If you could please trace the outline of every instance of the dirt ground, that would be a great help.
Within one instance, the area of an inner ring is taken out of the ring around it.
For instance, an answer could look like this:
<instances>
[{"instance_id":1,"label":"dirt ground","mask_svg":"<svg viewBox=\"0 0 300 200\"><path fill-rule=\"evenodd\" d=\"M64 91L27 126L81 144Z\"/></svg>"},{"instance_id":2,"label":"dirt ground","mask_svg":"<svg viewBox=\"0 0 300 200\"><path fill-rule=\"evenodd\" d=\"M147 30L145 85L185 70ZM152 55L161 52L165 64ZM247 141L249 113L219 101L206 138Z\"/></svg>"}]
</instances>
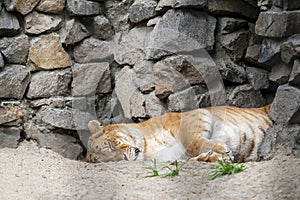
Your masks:
<instances>
[{"instance_id":1,"label":"dirt ground","mask_svg":"<svg viewBox=\"0 0 300 200\"><path fill-rule=\"evenodd\" d=\"M18 149L0 149L0 200L10 199L14 200L29 199L35 200L36 199L84 199L89 200L98 199L161 199L165 200L174 199L229 199L233 200L238 199L300 199L300 160L283 153L278 154L275 158L269 161L255 162L250 162L245 164L247 168L245 171L234 175L221 177L211 181L207 177L211 170L212 163L189 162L183 165L178 177L168 178L155 177L149 178L144 178L150 172L144 167L153 163L149 162L125 162L91 164L64 158L48 149L40 149L33 143L23 143ZM161 167L170 163L157 163Z\"/></svg>"}]
</instances>

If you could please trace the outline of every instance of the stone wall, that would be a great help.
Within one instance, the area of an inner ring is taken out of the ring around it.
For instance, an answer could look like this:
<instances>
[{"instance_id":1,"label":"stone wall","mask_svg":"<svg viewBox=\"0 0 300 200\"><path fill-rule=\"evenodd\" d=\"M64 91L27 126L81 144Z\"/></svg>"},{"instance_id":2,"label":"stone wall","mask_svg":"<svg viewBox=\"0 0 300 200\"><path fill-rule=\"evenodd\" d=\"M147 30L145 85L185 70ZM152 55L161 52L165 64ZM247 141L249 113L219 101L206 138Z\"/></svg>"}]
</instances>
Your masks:
<instances>
[{"instance_id":1,"label":"stone wall","mask_svg":"<svg viewBox=\"0 0 300 200\"><path fill-rule=\"evenodd\" d=\"M184 111L201 107L227 104L242 107L259 107L272 102L270 116L275 125L269 132L260 153L262 157L267 158L273 156L273 148L278 142L290 148L296 155L300 156L300 34L300 2L289 0L161 0L38 0L0 0L0 147L10 147L15 148L24 140L33 140L43 147L50 148L66 157L76 159L82 156L89 134L86 130L87 121L98 118L103 124L126 122L137 122L172 111Z\"/></svg>"}]
</instances>

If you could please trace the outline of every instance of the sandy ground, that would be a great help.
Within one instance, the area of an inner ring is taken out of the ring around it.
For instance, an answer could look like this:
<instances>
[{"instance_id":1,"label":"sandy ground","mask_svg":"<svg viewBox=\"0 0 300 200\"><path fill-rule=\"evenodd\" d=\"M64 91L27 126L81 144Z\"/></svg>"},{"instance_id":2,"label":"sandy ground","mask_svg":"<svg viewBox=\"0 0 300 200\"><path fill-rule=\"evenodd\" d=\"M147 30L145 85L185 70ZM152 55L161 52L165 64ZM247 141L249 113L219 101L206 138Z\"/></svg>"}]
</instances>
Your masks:
<instances>
[{"instance_id":1,"label":"sandy ground","mask_svg":"<svg viewBox=\"0 0 300 200\"><path fill-rule=\"evenodd\" d=\"M144 167L153 163L149 162L125 162L91 164L64 158L50 150L44 149L39 149L34 143L24 143L17 149L0 149L0 200L13 199L11 200L20 199L84 199L88 200L97 199L158 199L162 200L175 199L268 199L300 199L300 160L288 155L281 153L273 159L269 161L257 162L250 162L245 164L247 168L244 172L230 176L226 176L210 181L207 177L211 170L211 164L207 163L189 162L185 164L180 172L179 176L168 178L155 177L149 178L143 178L150 173ZM161 167L170 163L157 163Z\"/></svg>"}]
</instances>

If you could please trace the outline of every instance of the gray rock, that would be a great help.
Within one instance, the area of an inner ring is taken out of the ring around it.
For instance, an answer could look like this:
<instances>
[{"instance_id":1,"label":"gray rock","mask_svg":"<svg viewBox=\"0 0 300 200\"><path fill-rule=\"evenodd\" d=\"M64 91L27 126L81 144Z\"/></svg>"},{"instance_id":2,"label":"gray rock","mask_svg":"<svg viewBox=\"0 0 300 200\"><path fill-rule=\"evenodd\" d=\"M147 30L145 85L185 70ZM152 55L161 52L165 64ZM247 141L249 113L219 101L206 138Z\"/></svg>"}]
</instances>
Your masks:
<instances>
[{"instance_id":1,"label":"gray rock","mask_svg":"<svg viewBox=\"0 0 300 200\"><path fill-rule=\"evenodd\" d=\"M133 81L134 77L134 71L127 66L126 66L117 74L116 78L115 89L116 97L117 97L119 101L121 106L119 110L123 111L125 119L126 118L131 119L132 117L131 113L132 109L131 108L132 104L132 100L133 100L140 97L140 95L138 89L135 85ZM141 108L140 104L143 102L139 102L139 105L136 107Z\"/></svg>"},{"instance_id":2,"label":"gray rock","mask_svg":"<svg viewBox=\"0 0 300 200\"><path fill-rule=\"evenodd\" d=\"M162 115L166 113L167 111L163 102L157 97L156 96L154 91L149 94L145 96L145 109L148 117L154 117Z\"/></svg>"},{"instance_id":3,"label":"gray rock","mask_svg":"<svg viewBox=\"0 0 300 200\"><path fill-rule=\"evenodd\" d=\"M273 4L282 8L285 10L298 10L300 7L300 3L299 1L289 0L273 0Z\"/></svg>"},{"instance_id":4,"label":"gray rock","mask_svg":"<svg viewBox=\"0 0 300 200\"><path fill-rule=\"evenodd\" d=\"M24 111L20 106L12 105L1 105L0 110L0 123L1 125L5 125L12 124L12 122L16 122L18 125L18 122L22 122L24 120L22 120L24 116Z\"/></svg>"},{"instance_id":5,"label":"gray rock","mask_svg":"<svg viewBox=\"0 0 300 200\"><path fill-rule=\"evenodd\" d=\"M28 139L36 140L40 147L50 149L66 158L73 159L77 159L79 156L83 151L82 147L78 144L76 138L73 137L68 135L65 135L53 132L48 133L44 133L39 130L35 125L31 123L27 123L26 125L25 123L25 128L24 132L26 133Z\"/></svg>"},{"instance_id":6,"label":"gray rock","mask_svg":"<svg viewBox=\"0 0 300 200\"><path fill-rule=\"evenodd\" d=\"M281 85L288 82L290 73L291 73L292 67L282 62L279 62L273 66L269 77L270 80L277 83L279 85Z\"/></svg>"},{"instance_id":7,"label":"gray rock","mask_svg":"<svg viewBox=\"0 0 300 200\"><path fill-rule=\"evenodd\" d=\"M49 106L57 108L61 108L65 107L67 103L66 104L66 99L64 97L58 96L56 97L52 97L44 99L40 99L32 100L30 102L30 107L33 108L38 108L46 105Z\"/></svg>"},{"instance_id":8,"label":"gray rock","mask_svg":"<svg viewBox=\"0 0 300 200\"><path fill-rule=\"evenodd\" d=\"M113 52L114 52L115 59L117 63L122 65L126 64L133 65L137 62L140 61L145 60L145 47L149 34L152 29L153 28L147 27L144 27L140 28L135 28L131 29L128 33L124 32L123 34L118 35L114 38L115 44Z\"/></svg>"},{"instance_id":9,"label":"gray rock","mask_svg":"<svg viewBox=\"0 0 300 200\"><path fill-rule=\"evenodd\" d=\"M217 51L215 55L213 57L217 67L223 80L225 80L229 81L233 83L245 83L247 78L245 69L242 67L234 63L230 58L222 47L218 44L216 46Z\"/></svg>"},{"instance_id":10,"label":"gray rock","mask_svg":"<svg viewBox=\"0 0 300 200\"><path fill-rule=\"evenodd\" d=\"M81 43L74 48L74 58L76 62L81 63L89 63L94 62L92 63L107 61L105 62L110 62L110 61L112 54L112 45L110 42L98 40L98 39L92 37L86 39Z\"/></svg>"},{"instance_id":11,"label":"gray rock","mask_svg":"<svg viewBox=\"0 0 300 200\"><path fill-rule=\"evenodd\" d=\"M228 16L229 15L237 15L244 18L251 20L256 20L259 14L259 9L245 2L241 1L234 1L234 2L226 0L209 0L208 3L208 9L211 13L215 14Z\"/></svg>"},{"instance_id":12,"label":"gray rock","mask_svg":"<svg viewBox=\"0 0 300 200\"><path fill-rule=\"evenodd\" d=\"M121 0L123 1L117 0L112 0L110 1L106 1L104 2L106 13L106 15L113 26L115 31L118 32L122 32L130 29L129 13L128 12L129 7L131 6L134 1L135 0Z\"/></svg>"},{"instance_id":13,"label":"gray rock","mask_svg":"<svg viewBox=\"0 0 300 200\"><path fill-rule=\"evenodd\" d=\"M19 143L21 133L20 129L14 127L8 128L1 128L0 126L0 148L6 148L4 147L13 148L17 148Z\"/></svg>"},{"instance_id":14,"label":"gray rock","mask_svg":"<svg viewBox=\"0 0 300 200\"><path fill-rule=\"evenodd\" d=\"M112 111L111 95L99 95L98 99L97 97L96 105L97 119L99 119L103 125L109 124L111 123Z\"/></svg>"},{"instance_id":15,"label":"gray rock","mask_svg":"<svg viewBox=\"0 0 300 200\"><path fill-rule=\"evenodd\" d=\"M148 93L154 90L155 85L154 84L154 77L153 66L153 62L144 60L145 61L139 61L136 63L135 64L133 69L134 71L135 72L133 81L137 88L143 93Z\"/></svg>"},{"instance_id":16,"label":"gray rock","mask_svg":"<svg viewBox=\"0 0 300 200\"><path fill-rule=\"evenodd\" d=\"M207 1L205 0L160 0L156 8L157 11L163 11L169 9L170 7L173 8L189 7L194 8L203 9L207 7Z\"/></svg>"},{"instance_id":17,"label":"gray rock","mask_svg":"<svg viewBox=\"0 0 300 200\"><path fill-rule=\"evenodd\" d=\"M105 40L111 38L114 34L113 27L109 20L104 16L100 15L93 18L93 22L94 34L97 38Z\"/></svg>"},{"instance_id":18,"label":"gray rock","mask_svg":"<svg viewBox=\"0 0 300 200\"><path fill-rule=\"evenodd\" d=\"M263 69L256 68L252 67L246 67L247 78L249 83L257 90L262 89L267 89L269 86L269 72Z\"/></svg>"},{"instance_id":19,"label":"gray rock","mask_svg":"<svg viewBox=\"0 0 300 200\"><path fill-rule=\"evenodd\" d=\"M245 51L248 46L248 31L238 31L224 35L221 35L217 36L217 39L220 44L230 53L231 57L234 61L239 61L244 55Z\"/></svg>"},{"instance_id":20,"label":"gray rock","mask_svg":"<svg viewBox=\"0 0 300 200\"><path fill-rule=\"evenodd\" d=\"M260 56L261 46L263 45L259 44L255 44L257 45L248 46L247 51L246 49L245 61L250 64L258 67L270 70L273 67L270 64L266 63L262 63L258 61Z\"/></svg>"},{"instance_id":21,"label":"gray rock","mask_svg":"<svg viewBox=\"0 0 300 200\"><path fill-rule=\"evenodd\" d=\"M288 64L293 62L295 58L300 58L300 34L297 34L290 37L289 37L287 41L282 43L280 48L281 52L281 57L282 61L283 61Z\"/></svg>"},{"instance_id":22,"label":"gray rock","mask_svg":"<svg viewBox=\"0 0 300 200\"><path fill-rule=\"evenodd\" d=\"M270 11L266 12L261 12L256 22L255 30L256 34L261 35L259 36L274 37L284 37L292 35L300 32L300 11L289 11L277 12Z\"/></svg>"},{"instance_id":23,"label":"gray rock","mask_svg":"<svg viewBox=\"0 0 300 200\"><path fill-rule=\"evenodd\" d=\"M145 104L145 96L138 90L136 90L130 98L129 100L130 104L130 114L132 119L145 118L146 116L146 111L144 106Z\"/></svg>"},{"instance_id":24,"label":"gray rock","mask_svg":"<svg viewBox=\"0 0 300 200\"><path fill-rule=\"evenodd\" d=\"M36 114L36 115L38 122L43 123L50 126L49 128L59 128L73 130L87 130L87 126L88 122L94 119L95 119L93 113L86 112L75 109L64 108L64 109L48 107L49 106L43 106Z\"/></svg>"},{"instance_id":25,"label":"gray rock","mask_svg":"<svg viewBox=\"0 0 300 200\"><path fill-rule=\"evenodd\" d=\"M171 111L182 112L199 108L198 103L198 98L193 89L194 88L188 88L188 89L172 94L168 97L168 111Z\"/></svg>"},{"instance_id":26,"label":"gray rock","mask_svg":"<svg viewBox=\"0 0 300 200\"><path fill-rule=\"evenodd\" d=\"M276 148L276 139L279 132L278 133L278 128L275 124L275 126L268 128L263 139L262 143L259 148L257 153L260 160L268 160L273 158L275 154Z\"/></svg>"},{"instance_id":27,"label":"gray rock","mask_svg":"<svg viewBox=\"0 0 300 200\"><path fill-rule=\"evenodd\" d=\"M0 68L3 68L5 63L4 64L4 60L2 54L0 52Z\"/></svg>"},{"instance_id":28,"label":"gray rock","mask_svg":"<svg viewBox=\"0 0 300 200\"><path fill-rule=\"evenodd\" d=\"M206 13L192 10L184 10L186 9L174 10L172 9L167 12L158 23L153 30L150 35L149 41L147 47L146 53L148 59L157 59L163 56L182 51L190 51L200 49L212 50L214 45L214 32L216 25L216 19L210 16Z\"/></svg>"},{"instance_id":29,"label":"gray rock","mask_svg":"<svg viewBox=\"0 0 300 200\"><path fill-rule=\"evenodd\" d=\"M66 7L67 11L69 11L70 15L82 16L97 15L101 14L102 12L101 5L97 2L90 1L86 0L67 0Z\"/></svg>"},{"instance_id":30,"label":"gray rock","mask_svg":"<svg viewBox=\"0 0 300 200\"><path fill-rule=\"evenodd\" d=\"M289 83L292 85L300 86L300 60L298 59L294 61L294 63L291 74L290 75Z\"/></svg>"},{"instance_id":31,"label":"gray rock","mask_svg":"<svg viewBox=\"0 0 300 200\"><path fill-rule=\"evenodd\" d=\"M82 40L90 35L89 31L87 30L83 24L74 19L73 19L66 21L65 25L61 30L60 34L61 42L64 44L71 45L69 44L74 44Z\"/></svg>"},{"instance_id":32,"label":"gray rock","mask_svg":"<svg viewBox=\"0 0 300 200\"><path fill-rule=\"evenodd\" d=\"M300 89L297 88L286 84L287 85L282 85L278 87L275 97L272 104L271 103L271 108L269 113L269 117L277 124L298 123L300 123Z\"/></svg>"},{"instance_id":33,"label":"gray rock","mask_svg":"<svg viewBox=\"0 0 300 200\"><path fill-rule=\"evenodd\" d=\"M30 34L37 35L43 33L52 32L59 29L60 28L62 23L62 19L58 16L54 15L48 15L39 13L35 11L25 16L25 33Z\"/></svg>"},{"instance_id":34,"label":"gray rock","mask_svg":"<svg viewBox=\"0 0 300 200\"><path fill-rule=\"evenodd\" d=\"M31 12L34 8L39 2L39 0L4 0L4 4L5 4L7 10L10 11L16 11L22 14L23 15L25 15Z\"/></svg>"},{"instance_id":35,"label":"gray rock","mask_svg":"<svg viewBox=\"0 0 300 200\"><path fill-rule=\"evenodd\" d=\"M50 34L48 35L43 35L39 37L32 40L31 41L31 45L28 57L27 65L32 71L40 69L45 70L64 68L68 67L72 65L72 62L69 55L68 54L64 49L61 44L59 35L55 34Z\"/></svg>"},{"instance_id":36,"label":"gray rock","mask_svg":"<svg viewBox=\"0 0 300 200\"><path fill-rule=\"evenodd\" d=\"M269 39L265 38L262 43L260 50L260 53L258 61L259 63L263 63L272 66L280 61L280 47L282 42L279 40L273 39Z\"/></svg>"},{"instance_id":37,"label":"gray rock","mask_svg":"<svg viewBox=\"0 0 300 200\"><path fill-rule=\"evenodd\" d=\"M153 0L146 0L148 1L140 0L135 0L128 10L130 22L137 23L145 20L155 16L157 14L155 10L155 9L157 5L157 1Z\"/></svg>"},{"instance_id":38,"label":"gray rock","mask_svg":"<svg viewBox=\"0 0 300 200\"><path fill-rule=\"evenodd\" d=\"M30 81L29 88L27 93L27 97L32 99L37 98L45 98L53 96L65 96L69 94L69 86L71 82L71 70L69 69L62 69L64 70L44 71L37 72L33 74L32 73L31 83Z\"/></svg>"},{"instance_id":39,"label":"gray rock","mask_svg":"<svg viewBox=\"0 0 300 200\"><path fill-rule=\"evenodd\" d=\"M55 0L57 1L49 0L41 0L36 8L36 10L46 13L58 13L63 10L65 6L65 1L67 0Z\"/></svg>"},{"instance_id":40,"label":"gray rock","mask_svg":"<svg viewBox=\"0 0 300 200\"><path fill-rule=\"evenodd\" d=\"M251 85L247 84L245 85L241 85L234 88L232 92L228 95L228 99L227 103L232 106L241 107L249 107L247 108L256 107L261 107L265 104L265 100L259 90L253 89L255 88Z\"/></svg>"},{"instance_id":41,"label":"gray rock","mask_svg":"<svg viewBox=\"0 0 300 200\"><path fill-rule=\"evenodd\" d=\"M109 67L109 63L92 63L88 64L75 64L72 68L73 73L72 90L72 95L75 96L83 96L92 94L94 95L97 93L106 93L111 92L112 88L111 87L111 80Z\"/></svg>"},{"instance_id":42,"label":"gray rock","mask_svg":"<svg viewBox=\"0 0 300 200\"><path fill-rule=\"evenodd\" d=\"M20 65L7 65L1 70L0 75L0 86L1 84L0 91L0 98L11 98L22 99L26 90L27 87L30 81L30 73L28 69L24 66Z\"/></svg>"},{"instance_id":43,"label":"gray rock","mask_svg":"<svg viewBox=\"0 0 300 200\"><path fill-rule=\"evenodd\" d=\"M16 16L15 16L11 13L6 12L6 10L5 9L0 7L0 37L5 36L11 36L15 35L20 31L20 27L19 22Z\"/></svg>"},{"instance_id":44,"label":"gray rock","mask_svg":"<svg viewBox=\"0 0 300 200\"><path fill-rule=\"evenodd\" d=\"M29 40L27 35L21 34L23 35L21 35L14 37L7 38L5 37L1 39L0 40L0 50L4 56L4 57L8 63L23 64L25 64L26 63L30 45L29 44Z\"/></svg>"},{"instance_id":45,"label":"gray rock","mask_svg":"<svg viewBox=\"0 0 300 200\"><path fill-rule=\"evenodd\" d=\"M241 29L248 29L248 21L241 19L225 17L220 17L218 21L218 33L221 34L228 34Z\"/></svg>"},{"instance_id":46,"label":"gray rock","mask_svg":"<svg viewBox=\"0 0 300 200\"><path fill-rule=\"evenodd\" d=\"M178 92L191 86L187 79L179 72L183 67L183 64L179 62L181 61L179 60L183 58L177 57L171 57L164 60L157 62L153 67L154 77L155 91L155 95L161 100L166 98L170 95L174 93Z\"/></svg>"}]
</instances>

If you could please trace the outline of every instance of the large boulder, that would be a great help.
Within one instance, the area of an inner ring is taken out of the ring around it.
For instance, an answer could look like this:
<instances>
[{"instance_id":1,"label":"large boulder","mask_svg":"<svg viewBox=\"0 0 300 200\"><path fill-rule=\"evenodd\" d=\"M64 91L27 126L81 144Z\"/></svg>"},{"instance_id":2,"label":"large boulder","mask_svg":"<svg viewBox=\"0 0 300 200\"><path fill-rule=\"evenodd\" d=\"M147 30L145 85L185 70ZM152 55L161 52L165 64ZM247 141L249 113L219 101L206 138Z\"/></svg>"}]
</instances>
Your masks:
<instances>
[{"instance_id":1,"label":"large boulder","mask_svg":"<svg viewBox=\"0 0 300 200\"><path fill-rule=\"evenodd\" d=\"M34 8L39 2L39 0L4 0L4 4L5 4L7 10L10 11L16 11L22 14L23 15L25 15L31 12Z\"/></svg>"},{"instance_id":2,"label":"large boulder","mask_svg":"<svg viewBox=\"0 0 300 200\"><path fill-rule=\"evenodd\" d=\"M29 44L29 39L27 35L23 34L15 37L5 37L1 39L0 40L0 51L4 56L4 57L8 63L20 64L24 64L26 63L30 45Z\"/></svg>"},{"instance_id":3,"label":"large boulder","mask_svg":"<svg viewBox=\"0 0 300 200\"><path fill-rule=\"evenodd\" d=\"M275 97L272 104L271 103L271 108L269 114L270 118L277 124L299 123L300 125L300 89L286 84L278 87Z\"/></svg>"},{"instance_id":4,"label":"large boulder","mask_svg":"<svg viewBox=\"0 0 300 200\"><path fill-rule=\"evenodd\" d=\"M17 34L20 30L20 25L18 20L16 16L11 13L6 12L6 10L5 9L0 7L0 37L5 36L12 36Z\"/></svg>"},{"instance_id":5,"label":"large boulder","mask_svg":"<svg viewBox=\"0 0 300 200\"><path fill-rule=\"evenodd\" d=\"M65 1L67 0L54 0L56 1L50 0L41 0L36 8L36 10L46 13L58 13L63 10L65 6Z\"/></svg>"},{"instance_id":6,"label":"large boulder","mask_svg":"<svg viewBox=\"0 0 300 200\"><path fill-rule=\"evenodd\" d=\"M287 11L279 12L269 11L267 12L261 12L256 23L255 30L256 34L267 37L282 37L291 36L289 35L300 33L300 11Z\"/></svg>"},{"instance_id":7,"label":"large boulder","mask_svg":"<svg viewBox=\"0 0 300 200\"><path fill-rule=\"evenodd\" d=\"M147 48L146 53L148 59L158 59L164 56L178 52L183 51L189 51L201 49L212 50L214 46L214 33L216 25L216 19L206 13L198 11L185 9L174 10L172 9L168 11L156 25L152 32L151 32Z\"/></svg>"},{"instance_id":8,"label":"large boulder","mask_svg":"<svg viewBox=\"0 0 300 200\"><path fill-rule=\"evenodd\" d=\"M29 98L45 98L55 96L65 96L69 94L70 93L69 88L69 86L71 82L71 70L69 69L63 69L61 70L47 71L43 71L37 72L33 74L31 80L27 94L28 99Z\"/></svg>"},{"instance_id":9,"label":"large boulder","mask_svg":"<svg viewBox=\"0 0 300 200\"><path fill-rule=\"evenodd\" d=\"M17 65L6 65L0 72L0 86L1 84L0 91L0 98L9 98L22 99L24 95L28 85L30 81L30 71L25 67L27 66Z\"/></svg>"},{"instance_id":10,"label":"large boulder","mask_svg":"<svg viewBox=\"0 0 300 200\"><path fill-rule=\"evenodd\" d=\"M37 38L31 41L31 46L29 51L28 62L28 66L32 71L41 69L44 70L48 70L68 67L72 65L72 62L69 55L67 53L63 48L60 42L60 38L59 35L55 34L51 34L47 35L44 35Z\"/></svg>"},{"instance_id":11,"label":"large boulder","mask_svg":"<svg viewBox=\"0 0 300 200\"><path fill-rule=\"evenodd\" d=\"M85 0L67 0L66 7L67 11L71 14L69 15L81 16L98 15L102 13L102 9L100 4L97 2Z\"/></svg>"}]
</instances>

